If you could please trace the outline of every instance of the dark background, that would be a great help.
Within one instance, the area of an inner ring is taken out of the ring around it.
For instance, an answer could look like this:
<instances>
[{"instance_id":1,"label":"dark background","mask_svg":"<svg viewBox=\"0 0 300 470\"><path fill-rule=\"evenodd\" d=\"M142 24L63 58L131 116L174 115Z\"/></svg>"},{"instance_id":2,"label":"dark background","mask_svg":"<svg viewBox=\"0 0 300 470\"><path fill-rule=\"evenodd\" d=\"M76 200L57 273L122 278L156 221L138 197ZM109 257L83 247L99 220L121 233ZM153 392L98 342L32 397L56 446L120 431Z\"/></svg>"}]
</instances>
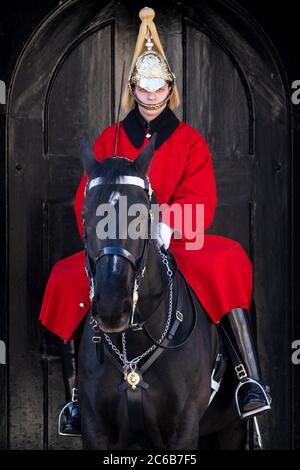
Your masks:
<instances>
[{"instance_id":1,"label":"dark background","mask_svg":"<svg viewBox=\"0 0 300 470\"><path fill-rule=\"evenodd\" d=\"M294 80L300 80L300 69L297 43L300 19L297 15L297 2L289 0L283 3L249 0L238 0L236 3L248 10L267 34L277 51L286 73L292 96L292 84ZM2 3L0 7L0 80L4 81L8 87L11 79L13 70L24 45L41 20L51 12L60 2L52 0L45 0L41 2L33 1L10 0L9 2ZM300 146L300 104L292 105L293 119L293 169L292 208L293 218L291 226L291 237L293 237L293 253L294 305L293 309L294 321L293 339L300 339L300 320L297 314L300 306L300 298L297 294L300 288L300 255L297 243L300 226L300 210L297 203L300 198L300 188L297 183L300 172L298 157ZM0 105L0 153L1 157L0 164L1 183L0 190L0 243L1 251L0 276L2 283L5 278L7 240L5 238L5 222L6 218L5 195L5 140L5 105ZM291 411L294 416L294 448L300 449L300 365L294 366L294 407ZM0 338L5 340L6 322L6 291L5 286L0 291ZM4 379L6 372L4 366L0 366L0 380ZM151 2L144 3L151 7ZM0 410L0 415L6 410ZM1 381L0 383L0 396L1 392Z\"/></svg>"},{"instance_id":2,"label":"dark background","mask_svg":"<svg viewBox=\"0 0 300 470\"><path fill-rule=\"evenodd\" d=\"M291 91L291 96L293 92L292 83L296 80L300 80L300 71L299 52L297 46L297 40L299 44L299 14L297 14L297 1L291 1L275 3L275 2L270 3L266 1L246 0L236 2L249 11L266 32L276 49L285 71ZM300 145L300 104L298 105L292 105L293 141L293 163L292 202L292 209L293 219L291 225L291 235L293 242L293 279L294 283L293 290L293 300L294 330L291 336L295 339L300 339L300 319L298 314L300 306L300 297L299 293L300 285L300 254L297 241L300 233L300 212L298 202L300 199L300 187L299 183L300 169L299 159ZM294 431L294 449L300 449L300 365L294 365L294 410L290 410L294 415L295 422Z\"/></svg>"}]
</instances>

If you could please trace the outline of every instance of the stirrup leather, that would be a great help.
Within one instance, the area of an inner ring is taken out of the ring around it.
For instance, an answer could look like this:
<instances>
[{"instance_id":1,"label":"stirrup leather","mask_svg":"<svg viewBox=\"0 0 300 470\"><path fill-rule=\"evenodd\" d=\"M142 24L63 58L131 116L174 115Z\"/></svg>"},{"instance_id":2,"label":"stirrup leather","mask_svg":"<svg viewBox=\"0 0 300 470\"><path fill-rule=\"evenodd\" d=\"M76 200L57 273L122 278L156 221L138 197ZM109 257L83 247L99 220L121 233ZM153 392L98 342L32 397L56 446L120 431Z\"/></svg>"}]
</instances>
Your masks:
<instances>
[{"instance_id":1,"label":"stirrup leather","mask_svg":"<svg viewBox=\"0 0 300 470\"><path fill-rule=\"evenodd\" d=\"M73 434L68 433L64 433L62 429L66 421L65 410L71 405L79 405L77 397L77 388L73 388L72 393L72 398L70 402L66 403L60 412L58 420L58 434L61 436L66 436L70 437L77 436L81 436L81 433L77 432L71 433Z\"/></svg>"},{"instance_id":2,"label":"stirrup leather","mask_svg":"<svg viewBox=\"0 0 300 470\"><path fill-rule=\"evenodd\" d=\"M271 408L271 401L272 401L266 390L263 386L262 384L255 380L247 377L248 378L243 378L239 383L236 389L235 394L235 400L238 413L241 419L247 418L262 413L263 411L270 410ZM238 393L241 387L248 383L252 383L256 385L262 392L266 403L266 405L264 405L259 408L252 410L248 412L242 413L240 407L239 402Z\"/></svg>"}]
</instances>

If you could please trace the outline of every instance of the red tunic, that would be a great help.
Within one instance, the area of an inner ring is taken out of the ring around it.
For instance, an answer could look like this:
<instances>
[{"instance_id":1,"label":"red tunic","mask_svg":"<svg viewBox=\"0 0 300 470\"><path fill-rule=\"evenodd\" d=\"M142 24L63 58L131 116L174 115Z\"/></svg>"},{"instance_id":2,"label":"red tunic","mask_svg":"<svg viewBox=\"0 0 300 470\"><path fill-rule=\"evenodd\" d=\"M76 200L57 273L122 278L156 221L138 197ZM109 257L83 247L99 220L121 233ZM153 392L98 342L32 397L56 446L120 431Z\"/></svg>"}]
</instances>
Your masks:
<instances>
[{"instance_id":1,"label":"red tunic","mask_svg":"<svg viewBox=\"0 0 300 470\"><path fill-rule=\"evenodd\" d=\"M195 250L187 250L185 246L186 239L176 240L172 237L170 249L175 256L179 268L193 288L201 303L214 322L218 322L224 314L237 307L250 309L252 294L252 265L242 246L234 240L220 236L205 234L203 248ZM154 153L149 172L149 178L160 204L204 204L204 225L205 230L211 225L216 207L216 188L211 155L205 140L197 130L181 122L169 138L164 141ZM83 250L58 262L54 265L47 284L40 315L40 319L45 327L66 341L70 339L90 307L88 280L84 269L85 263ZM115 123L103 131L96 141L93 151L97 159L114 154L114 140L116 129ZM127 135L121 121L118 142L117 155L135 159L149 140L145 137L142 147L136 149ZM84 174L77 191L74 206L76 219L81 236L83 235L81 213L84 197L83 192L87 179ZM170 224L176 229L176 219Z\"/></svg>"}]
</instances>

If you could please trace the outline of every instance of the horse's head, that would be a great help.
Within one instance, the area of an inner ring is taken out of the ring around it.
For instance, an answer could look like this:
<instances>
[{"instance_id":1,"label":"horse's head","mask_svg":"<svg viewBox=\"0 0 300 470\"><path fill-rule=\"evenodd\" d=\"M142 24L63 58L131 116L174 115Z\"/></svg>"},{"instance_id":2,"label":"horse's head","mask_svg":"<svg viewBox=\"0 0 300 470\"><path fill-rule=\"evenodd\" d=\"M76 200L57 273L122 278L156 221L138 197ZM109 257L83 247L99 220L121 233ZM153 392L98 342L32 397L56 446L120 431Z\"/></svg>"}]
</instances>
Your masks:
<instances>
[{"instance_id":1,"label":"horse's head","mask_svg":"<svg viewBox=\"0 0 300 470\"><path fill-rule=\"evenodd\" d=\"M87 265L91 281L92 313L102 331L109 333L117 333L126 329L132 321L133 298L137 298L135 291L143 271L150 240L150 234L155 232L152 226L152 214L150 210L152 192L147 175L153 154L156 134L133 162L125 157L110 157L97 161L90 150L83 143L82 161L88 180L84 205L82 215L85 227L85 244L87 259Z\"/></svg>"}]
</instances>

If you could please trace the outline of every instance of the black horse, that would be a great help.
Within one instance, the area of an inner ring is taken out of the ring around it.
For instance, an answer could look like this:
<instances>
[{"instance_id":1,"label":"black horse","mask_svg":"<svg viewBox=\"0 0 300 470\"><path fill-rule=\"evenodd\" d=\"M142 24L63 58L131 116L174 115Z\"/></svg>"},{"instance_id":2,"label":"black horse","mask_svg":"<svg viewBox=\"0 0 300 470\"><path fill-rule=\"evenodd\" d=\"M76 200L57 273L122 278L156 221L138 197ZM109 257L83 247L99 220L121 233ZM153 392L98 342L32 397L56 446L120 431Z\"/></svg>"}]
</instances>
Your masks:
<instances>
[{"instance_id":1,"label":"black horse","mask_svg":"<svg viewBox=\"0 0 300 470\"><path fill-rule=\"evenodd\" d=\"M204 448L239 449L245 446L245 423L240 421L234 403L234 381L230 367L226 367L226 359L219 330L211 321L194 293L177 268L175 260L171 253L159 247L155 239L156 223L152 216L151 204L157 202L147 176L154 149L154 135L151 141L134 161L122 157L106 158L99 163L90 152L85 154L83 165L89 178L83 212L87 269L90 278L92 306L84 324L79 355L79 400L81 409L83 447L89 449L153 449L178 450ZM127 196L127 207L139 203L145 210L137 228L145 235L135 238L124 235L136 219L129 213L126 223L121 221L121 196ZM117 236L104 239L102 231L109 217L99 208L115 208L116 222L109 220ZM215 368L214 380L222 379L220 389L212 401L212 373Z\"/></svg>"}]
</instances>

